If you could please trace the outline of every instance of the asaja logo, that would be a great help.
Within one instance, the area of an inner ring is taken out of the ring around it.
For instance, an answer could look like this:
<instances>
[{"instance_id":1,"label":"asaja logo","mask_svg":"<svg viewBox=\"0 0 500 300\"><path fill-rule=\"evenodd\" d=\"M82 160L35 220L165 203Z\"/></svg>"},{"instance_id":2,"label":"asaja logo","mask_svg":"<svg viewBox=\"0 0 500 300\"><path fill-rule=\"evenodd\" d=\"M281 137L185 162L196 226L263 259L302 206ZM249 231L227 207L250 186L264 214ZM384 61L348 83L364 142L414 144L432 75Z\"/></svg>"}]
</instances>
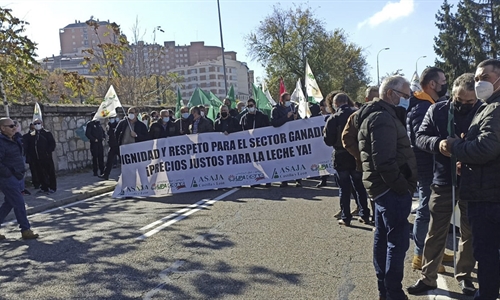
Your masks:
<instances>
[{"instance_id":1,"label":"asaja logo","mask_svg":"<svg viewBox=\"0 0 500 300\"><path fill-rule=\"evenodd\" d=\"M198 187L211 186L218 185L222 183L224 183L224 179L223 175L219 174L214 174L210 175L207 175L203 176L193 177L191 184L191 187Z\"/></svg>"},{"instance_id":2,"label":"asaja logo","mask_svg":"<svg viewBox=\"0 0 500 300\"><path fill-rule=\"evenodd\" d=\"M301 164L295 164L297 165L292 165L286 166L279 168L274 168L272 178L282 178L293 177L301 175L306 175L307 173L305 165Z\"/></svg>"},{"instance_id":3,"label":"asaja logo","mask_svg":"<svg viewBox=\"0 0 500 300\"><path fill-rule=\"evenodd\" d=\"M139 185L141 186L129 187L124 187L119 194L119 195L132 194L143 194L148 190L151 188L147 185Z\"/></svg>"}]
</instances>

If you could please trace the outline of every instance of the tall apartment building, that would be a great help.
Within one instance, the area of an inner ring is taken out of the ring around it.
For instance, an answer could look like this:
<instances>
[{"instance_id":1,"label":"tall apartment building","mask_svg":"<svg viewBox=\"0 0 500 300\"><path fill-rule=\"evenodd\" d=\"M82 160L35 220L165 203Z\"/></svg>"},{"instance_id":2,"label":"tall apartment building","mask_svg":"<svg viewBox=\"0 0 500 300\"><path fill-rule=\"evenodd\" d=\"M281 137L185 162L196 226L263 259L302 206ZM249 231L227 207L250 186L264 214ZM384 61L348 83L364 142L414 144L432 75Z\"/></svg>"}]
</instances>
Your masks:
<instances>
[{"instance_id":1,"label":"tall apartment building","mask_svg":"<svg viewBox=\"0 0 500 300\"><path fill-rule=\"evenodd\" d=\"M94 33L94 28L87 25L86 22L82 22L75 20L75 23L70 24L59 30L60 42L60 56L82 56L82 50L95 47L100 43L111 43L115 42L115 37L107 26L110 24L109 21L104 21L94 20L91 18L92 21L96 21L99 26L97 30L98 36Z\"/></svg>"}]
</instances>

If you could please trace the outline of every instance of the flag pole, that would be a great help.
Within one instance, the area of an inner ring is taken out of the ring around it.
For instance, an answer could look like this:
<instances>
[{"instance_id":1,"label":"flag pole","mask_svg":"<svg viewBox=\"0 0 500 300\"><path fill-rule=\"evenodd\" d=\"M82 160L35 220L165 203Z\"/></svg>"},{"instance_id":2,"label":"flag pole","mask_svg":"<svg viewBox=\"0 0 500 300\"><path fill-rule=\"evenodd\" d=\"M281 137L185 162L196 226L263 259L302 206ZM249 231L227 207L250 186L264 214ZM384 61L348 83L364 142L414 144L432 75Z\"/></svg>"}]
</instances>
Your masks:
<instances>
[{"instance_id":1,"label":"flag pole","mask_svg":"<svg viewBox=\"0 0 500 300\"><path fill-rule=\"evenodd\" d=\"M456 251L457 253L456 244L456 229L455 218L456 196L457 176L457 172L456 168L457 162L456 156L452 154L450 158L451 162L452 184L452 223L453 229L452 227L453 239L453 253L454 275L455 277L457 272L456 269ZM454 105L453 101L450 101L450 106L448 114L448 133L450 137L455 137L454 114Z\"/></svg>"}]
</instances>

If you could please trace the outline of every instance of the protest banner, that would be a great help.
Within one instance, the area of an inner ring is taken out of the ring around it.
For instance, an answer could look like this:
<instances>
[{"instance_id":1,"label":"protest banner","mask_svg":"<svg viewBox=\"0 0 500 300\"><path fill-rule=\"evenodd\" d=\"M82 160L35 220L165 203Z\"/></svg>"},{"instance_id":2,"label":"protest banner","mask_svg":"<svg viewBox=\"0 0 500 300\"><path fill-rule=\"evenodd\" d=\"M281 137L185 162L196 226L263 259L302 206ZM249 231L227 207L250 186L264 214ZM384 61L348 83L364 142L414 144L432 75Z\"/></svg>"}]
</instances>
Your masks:
<instances>
[{"instance_id":1,"label":"protest banner","mask_svg":"<svg viewBox=\"0 0 500 300\"><path fill-rule=\"evenodd\" d=\"M268 127L234 133L227 135L220 133L208 133L177 136L121 146L120 151L122 167L122 174L112 197L163 195L167 194L268 183L325 175L334 173L331 157L332 149L324 144L322 133L325 124L322 116L288 122L279 128Z\"/></svg>"}]
</instances>

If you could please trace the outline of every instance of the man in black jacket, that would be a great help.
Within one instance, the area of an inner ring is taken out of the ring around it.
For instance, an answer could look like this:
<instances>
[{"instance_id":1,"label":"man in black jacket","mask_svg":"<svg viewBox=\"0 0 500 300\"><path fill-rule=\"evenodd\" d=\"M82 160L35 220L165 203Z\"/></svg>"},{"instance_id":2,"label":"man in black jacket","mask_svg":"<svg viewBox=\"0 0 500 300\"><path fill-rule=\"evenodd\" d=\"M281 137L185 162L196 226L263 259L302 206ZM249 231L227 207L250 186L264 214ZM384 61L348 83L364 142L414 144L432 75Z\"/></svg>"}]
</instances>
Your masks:
<instances>
[{"instance_id":1,"label":"man in black jacket","mask_svg":"<svg viewBox=\"0 0 500 300\"><path fill-rule=\"evenodd\" d=\"M189 109L187 106L185 106L180 109L181 114L181 118L178 118L175 122L175 134L176 136L190 134L190 127L191 121L190 116Z\"/></svg>"},{"instance_id":2,"label":"man in black jacket","mask_svg":"<svg viewBox=\"0 0 500 300\"><path fill-rule=\"evenodd\" d=\"M437 287L437 274L440 270L442 258L446 244L450 220L453 214L451 159L439 153L439 144L449 136L448 128L450 104L453 100L454 108L454 119L455 133L459 136L466 133L474 115L481 104L476 97L474 89L474 74L467 73L458 77L453 83L452 100L442 101L432 105L427 112L420 128L416 134L416 141L417 147L434 155L434 173L431 196L429 202L430 218L429 229L424 243L421 278L412 286L408 287L408 293L413 294L418 294ZM475 265L472 250L472 238L470 226L467 220L466 204L459 200L460 216L460 244L459 255L457 260L455 276L464 294L473 295L475 290L471 280L471 273Z\"/></svg>"},{"instance_id":3,"label":"man in black jacket","mask_svg":"<svg viewBox=\"0 0 500 300\"><path fill-rule=\"evenodd\" d=\"M349 98L345 93L340 93L335 96L333 100L336 112L327 120L324 130L324 140L325 144L334 148L333 157L334 167L337 172L336 178L339 189L340 204L342 213L339 222L340 225L350 226L352 217L350 209L350 205L351 187L353 186L357 194L358 204L360 208L359 215L362 217L358 220L366 224L370 224L370 211L367 205L367 194L362 181L362 172L356 170L356 163L355 158L342 146L341 134L346 124L349 116L355 112L349 105Z\"/></svg>"},{"instance_id":4,"label":"man in black jacket","mask_svg":"<svg viewBox=\"0 0 500 300\"><path fill-rule=\"evenodd\" d=\"M28 147L30 133L36 130L35 129L33 123L30 123L28 132L23 135L22 138L24 150L26 157L26 163L28 163L30 169L31 175L31 181L35 189L39 189L40 187L40 183L38 179L38 173L36 169L36 165L33 160L33 158L29 155L27 147Z\"/></svg>"},{"instance_id":5,"label":"man in black jacket","mask_svg":"<svg viewBox=\"0 0 500 300\"><path fill-rule=\"evenodd\" d=\"M479 286L474 299L495 299L499 297L500 267L498 248L500 250L500 184L498 183L500 166L500 60L488 59L479 64L475 73L475 90L477 97L485 102L477 111L464 138L449 138L440 144L440 152L446 156L455 155L460 164L461 176L459 195L461 200L467 203L467 215L472 231L474 256L478 263L477 274Z\"/></svg>"},{"instance_id":6,"label":"man in black jacket","mask_svg":"<svg viewBox=\"0 0 500 300\"><path fill-rule=\"evenodd\" d=\"M106 164L104 171L101 175L97 176L103 179L108 180L112 168L115 163L116 157L119 153L119 147L116 138L115 134L115 130L117 126L120 119L119 117L113 117L109 119L107 129L108 145L109 147Z\"/></svg>"},{"instance_id":7,"label":"man in black jacket","mask_svg":"<svg viewBox=\"0 0 500 300\"><path fill-rule=\"evenodd\" d=\"M172 122L171 117L168 110L161 110L160 113L160 117L158 120L151 124L151 126L149 130L149 133L150 139L154 139L165 138L171 136L175 136L175 124Z\"/></svg>"},{"instance_id":8,"label":"man in black jacket","mask_svg":"<svg viewBox=\"0 0 500 300\"><path fill-rule=\"evenodd\" d=\"M97 176L103 174L104 170L104 155L103 140L105 136L104 128L103 130L99 119L93 119L86 124L86 128L85 135L89 139L90 143L90 147L92 158L93 176Z\"/></svg>"},{"instance_id":9,"label":"man in black jacket","mask_svg":"<svg viewBox=\"0 0 500 300\"><path fill-rule=\"evenodd\" d=\"M55 149L56 145L52 133L44 129L41 119L35 119L33 123L36 131L31 132L28 141L27 150L29 155L33 160L36 166L36 169L38 173L38 178L42 189L38 192L53 193L57 190L57 184L54 164L52 156L52 153Z\"/></svg>"},{"instance_id":10,"label":"man in black jacket","mask_svg":"<svg viewBox=\"0 0 500 300\"><path fill-rule=\"evenodd\" d=\"M198 107L192 107L191 110L191 115L193 116L193 120L190 126L190 132L194 134L196 134L208 132L213 132L213 126L211 120L207 119L201 115L200 108Z\"/></svg>"},{"instance_id":11,"label":"man in black jacket","mask_svg":"<svg viewBox=\"0 0 500 300\"><path fill-rule=\"evenodd\" d=\"M354 122L358 130L359 149L363 172L363 182L369 194L375 201L375 227L373 260L377 278L380 299L408 299L402 288L405 256L409 246L409 229L408 217L411 211L412 195L416 188L417 169L415 156L405 129L405 109L397 106L403 97L408 100L410 92L410 83L401 76L391 76L383 80L380 89L381 99L376 98L371 102L365 104L355 116Z\"/></svg>"},{"instance_id":12,"label":"man in black jacket","mask_svg":"<svg viewBox=\"0 0 500 300\"><path fill-rule=\"evenodd\" d=\"M251 98L247 102L247 110L246 108L247 113L243 115L240 121L240 125L243 130L247 130L265 127L270 126L269 117L257 109L256 105L256 101Z\"/></svg>"},{"instance_id":13,"label":"man in black jacket","mask_svg":"<svg viewBox=\"0 0 500 300\"><path fill-rule=\"evenodd\" d=\"M21 193L21 181L24 181L25 166L22 154L23 150L21 140L14 138L16 131L16 126L11 118L0 118L0 190L5 196L3 204L0 207L0 225L4 220L13 208L18 223L21 230L22 239L34 239L38 238L38 234L33 233L27 217L26 209L24 199ZM7 238L0 234L0 240Z\"/></svg>"},{"instance_id":14,"label":"man in black jacket","mask_svg":"<svg viewBox=\"0 0 500 300\"><path fill-rule=\"evenodd\" d=\"M146 126L143 122L138 121L137 116L139 113L138 109L134 107L128 108L128 116L119 122L115 131L115 135L117 142L119 146L148 140L149 138L148 130Z\"/></svg>"},{"instance_id":15,"label":"man in black jacket","mask_svg":"<svg viewBox=\"0 0 500 300\"><path fill-rule=\"evenodd\" d=\"M234 117L229 114L229 111L228 106L224 105L223 104L220 108L220 117L215 121L214 126L214 131L217 132L221 132L227 135L231 133L239 131L239 126L238 122Z\"/></svg>"},{"instance_id":16,"label":"man in black jacket","mask_svg":"<svg viewBox=\"0 0 500 300\"><path fill-rule=\"evenodd\" d=\"M296 120L300 118L298 114L297 108L295 104L291 102L291 95L285 92L280 97L280 103L273 108L271 113L272 117L271 119L271 123L273 127L279 127L290 121ZM302 183L301 179L296 179L296 187L302 187ZM285 181L280 184L280 187L287 187L289 182Z\"/></svg>"}]
</instances>

